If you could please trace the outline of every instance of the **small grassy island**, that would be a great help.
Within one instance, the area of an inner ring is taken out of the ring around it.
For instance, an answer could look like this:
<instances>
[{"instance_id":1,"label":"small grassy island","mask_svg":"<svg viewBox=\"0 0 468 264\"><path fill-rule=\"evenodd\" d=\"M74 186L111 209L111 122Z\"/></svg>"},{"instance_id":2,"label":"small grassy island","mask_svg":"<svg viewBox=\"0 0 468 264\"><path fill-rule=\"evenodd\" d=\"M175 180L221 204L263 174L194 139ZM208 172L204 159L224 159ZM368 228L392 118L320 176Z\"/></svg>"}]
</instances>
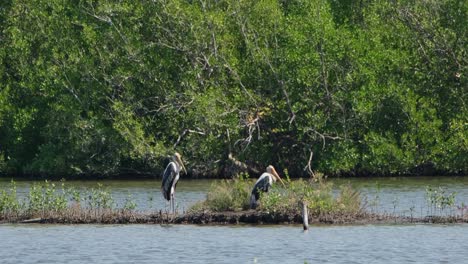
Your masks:
<instances>
[{"instance_id":1,"label":"small grassy island","mask_svg":"<svg viewBox=\"0 0 468 264\"><path fill-rule=\"evenodd\" d=\"M112 196L108 188L100 184L83 192L69 186L63 181L58 183L46 181L32 185L26 197L19 198L16 189L16 184L13 180L7 189L0 190L0 223L45 223L68 224L239 224L299 224L303 222L302 209L303 204L307 204L309 222L313 224L368 224L391 223L468 223L468 212L454 213L454 193L448 194L434 190L427 190L426 196L431 207L440 212L437 216L414 217L374 213L369 210L359 191L348 185L341 186L338 193L332 191L332 184L318 177L291 181L287 177L285 186L274 185L268 193L262 193L259 207L255 210L249 209L249 199L253 181L243 173L234 179L218 181L212 184L206 199L195 204L185 212L174 214L164 211L138 211L136 202L129 196L120 207L115 206Z\"/></svg>"}]
</instances>

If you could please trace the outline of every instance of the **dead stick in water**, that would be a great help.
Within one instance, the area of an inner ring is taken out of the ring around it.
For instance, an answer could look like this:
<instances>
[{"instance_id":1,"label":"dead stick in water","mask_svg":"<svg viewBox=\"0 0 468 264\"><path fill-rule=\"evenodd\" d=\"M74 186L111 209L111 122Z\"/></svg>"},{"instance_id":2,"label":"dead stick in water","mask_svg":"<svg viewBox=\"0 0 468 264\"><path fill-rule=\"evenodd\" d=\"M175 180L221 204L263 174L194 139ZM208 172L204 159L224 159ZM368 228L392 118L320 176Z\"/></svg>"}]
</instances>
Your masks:
<instances>
[{"instance_id":1,"label":"dead stick in water","mask_svg":"<svg viewBox=\"0 0 468 264\"><path fill-rule=\"evenodd\" d=\"M21 223L40 223L45 220L42 218L34 218L32 219L27 219L20 222Z\"/></svg>"},{"instance_id":2,"label":"dead stick in water","mask_svg":"<svg viewBox=\"0 0 468 264\"><path fill-rule=\"evenodd\" d=\"M308 212L307 203L303 201L303 209L302 211L303 215L302 213L303 221L303 227L304 231L307 231L309 228L308 216Z\"/></svg>"}]
</instances>

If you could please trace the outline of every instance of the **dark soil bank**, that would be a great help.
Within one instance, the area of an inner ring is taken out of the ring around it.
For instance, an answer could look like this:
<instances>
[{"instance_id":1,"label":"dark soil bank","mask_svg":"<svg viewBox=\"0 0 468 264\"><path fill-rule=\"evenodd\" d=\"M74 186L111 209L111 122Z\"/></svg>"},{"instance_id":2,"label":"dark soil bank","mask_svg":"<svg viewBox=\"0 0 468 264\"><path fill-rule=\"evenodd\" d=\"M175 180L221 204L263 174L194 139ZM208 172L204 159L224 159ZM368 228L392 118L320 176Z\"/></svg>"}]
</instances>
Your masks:
<instances>
[{"instance_id":1,"label":"dark soil bank","mask_svg":"<svg viewBox=\"0 0 468 264\"><path fill-rule=\"evenodd\" d=\"M0 223L35 223L58 224L198 224L202 225L207 224L223 225L250 224L302 224L302 215L274 214L249 210L251 211L229 212L211 212L189 213L181 215L173 215L161 212L154 214L143 214L123 213L99 216L97 217L65 217L61 216L47 217L43 217L28 219L1 219ZM309 224L397 224L420 223L468 223L468 217L454 216L432 216L420 218L363 213L358 215L337 214L331 215L309 216Z\"/></svg>"}]
</instances>

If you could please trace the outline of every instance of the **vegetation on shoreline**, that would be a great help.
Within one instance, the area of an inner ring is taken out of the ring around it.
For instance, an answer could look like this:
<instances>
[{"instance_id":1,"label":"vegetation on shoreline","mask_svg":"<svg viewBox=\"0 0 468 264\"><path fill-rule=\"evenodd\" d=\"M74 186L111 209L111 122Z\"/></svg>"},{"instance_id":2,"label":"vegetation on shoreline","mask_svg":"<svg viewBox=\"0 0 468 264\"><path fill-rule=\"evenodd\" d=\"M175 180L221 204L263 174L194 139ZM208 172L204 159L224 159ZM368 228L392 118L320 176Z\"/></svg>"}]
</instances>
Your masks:
<instances>
[{"instance_id":1,"label":"vegetation on shoreline","mask_svg":"<svg viewBox=\"0 0 468 264\"><path fill-rule=\"evenodd\" d=\"M225 180L212 185L211 191L206 200L198 203L183 214L172 215L167 212L159 211L136 211L137 204L129 197L118 207L113 200L112 196L107 188L101 185L85 191L79 191L73 188L67 187L65 183L44 182L34 184L26 197L19 198L16 189L16 184L12 181L8 188L0 190L0 223L10 222L35 223L152 223L158 224L171 223L206 224L225 223L249 223L253 224L266 223L301 223L302 219L301 209L303 201L307 203L309 210L309 216L311 223L422 223L451 223L468 222L468 207L464 205L455 206L454 201L455 194L447 192L441 189L427 191L427 197L428 205L438 214L418 217L410 216L401 216L368 212L363 203L358 192L349 186L344 186L337 195L332 195L330 185L322 181L287 181L286 187L275 187L261 197L260 207L256 210L248 210L248 200L252 181L242 176L232 180Z\"/></svg>"},{"instance_id":2,"label":"vegetation on shoreline","mask_svg":"<svg viewBox=\"0 0 468 264\"><path fill-rule=\"evenodd\" d=\"M117 221L122 218L129 219L138 213L134 211L137 206L133 200L127 199L121 208L117 208L114 203L112 196L109 190L100 184L95 188L90 189L85 192L81 192L71 187L67 187L63 181L58 186L53 182L45 181L41 183L33 183L27 196L21 199L17 197L16 184L13 180L9 188L0 190L0 221L4 221L15 222L27 219L62 219L63 222L102 222Z\"/></svg>"},{"instance_id":3,"label":"vegetation on shoreline","mask_svg":"<svg viewBox=\"0 0 468 264\"><path fill-rule=\"evenodd\" d=\"M319 217L323 215L343 215L356 216L364 213L360 193L356 190L349 186L341 186L339 194L335 197L332 193L332 184L318 178L312 178L308 180L301 179L292 181L288 177L285 181L286 185L282 186L278 183L272 186L268 193L261 193L260 202L260 206L256 209L263 213L269 214L288 215L301 215L303 203L306 203L309 210L310 215L314 217ZM239 211L244 211L249 209L249 201L254 181L249 179L246 175L241 174L233 180L225 180L213 183L207 195L207 199L194 205L189 211L193 213L208 211L214 212Z\"/></svg>"},{"instance_id":4,"label":"vegetation on shoreline","mask_svg":"<svg viewBox=\"0 0 468 264\"><path fill-rule=\"evenodd\" d=\"M260 172L267 163L288 169L293 176L305 176L317 171L328 175L468 173L467 43L468 7L465 0L419 1L410 0L398 1L375 0L371 1L282 1L278 0L256 1L188 1L184 0L162 1L88 1L32 1L2 0L0 6L0 172L9 175L71 176L90 175L161 175L165 157L176 150L184 155L191 175L233 175L237 173L233 160L240 161Z\"/></svg>"},{"instance_id":5,"label":"vegetation on shoreline","mask_svg":"<svg viewBox=\"0 0 468 264\"><path fill-rule=\"evenodd\" d=\"M255 210L261 215L260 219L271 219L265 221L286 221L294 218L296 222L300 222L303 202L307 205L311 219L320 222L340 223L365 221L370 219L376 221L392 219L396 222L468 222L468 206L463 203L459 205L455 204L456 193L448 191L443 187L426 189L426 197L427 215L415 216L414 207L409 208L410 216L399 216L390 212L379 212L377 196L375 201L364 200L359 191L349 185L341 185L337 193L332 192L332 184L323 179L322 174L318 174L307 180L301 179L292 181L287 177L285 186L276 183L268 193L261 193L260 206ZM249 199L254 181L248 178L247 174L240 174L236 178L213 183L207 195L206 200L197 203L188 210L189 214L201 215L213 213L222 215L231 212L235 215L240 212L249 211Z\"/></svg>"}]
</instances>

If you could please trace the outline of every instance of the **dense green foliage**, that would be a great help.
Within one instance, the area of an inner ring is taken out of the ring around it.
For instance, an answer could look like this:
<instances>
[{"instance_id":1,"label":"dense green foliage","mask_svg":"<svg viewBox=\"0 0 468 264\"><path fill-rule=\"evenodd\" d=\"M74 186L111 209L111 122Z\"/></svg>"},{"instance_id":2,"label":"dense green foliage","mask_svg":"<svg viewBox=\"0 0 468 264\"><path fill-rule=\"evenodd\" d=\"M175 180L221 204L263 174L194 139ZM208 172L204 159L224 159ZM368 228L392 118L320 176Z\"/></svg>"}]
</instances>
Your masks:
<instances>
[{"instance_id":1,"label":"dense green foliage","mask_svg":"<svg viewBox=\"0 0 468 264\"><path fill-rule=\"evenodd\" d=\"M236 159L263 170L267 164L289 169L291 175L298 176L318 171L328 174L376 174L426 172L420 168L431 168L448 173L468 173L467 42L468 22L468 2L464 0L390 1L379 0L341 1L272 0L256 1L225 0L221 1L157 0L152 1L30 0L3 0L0 4L0 171L8 174L65 175L115 175L127 173L161 174L166 156L176 150L183 154L191 175L229 174L231 162L228 158L230 152Z\"/></svg>"}]
</instances>

